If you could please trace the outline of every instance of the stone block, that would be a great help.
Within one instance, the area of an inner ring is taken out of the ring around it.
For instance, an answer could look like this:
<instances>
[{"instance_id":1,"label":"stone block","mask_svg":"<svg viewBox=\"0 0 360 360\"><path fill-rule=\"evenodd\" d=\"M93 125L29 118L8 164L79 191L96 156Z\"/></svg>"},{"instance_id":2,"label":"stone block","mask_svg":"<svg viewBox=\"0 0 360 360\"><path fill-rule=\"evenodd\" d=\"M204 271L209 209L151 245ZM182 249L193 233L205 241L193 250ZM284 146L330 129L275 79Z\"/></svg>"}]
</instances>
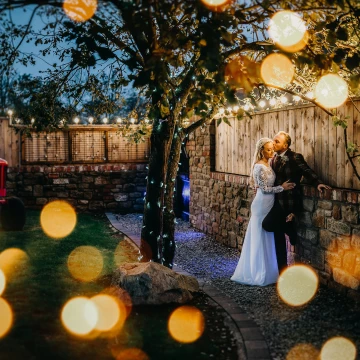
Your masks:
<instances>
[{"instance_id":1,"label":"stone block","mask_svg":"<svg viewBox=\"0 0 360 360\"><path fill-rule=\"evenodd\" d=\"M333 276L334 280L338 283L354 290L358 290L360 284L359 280L354 277L350 274L344 270L339 268L334 268L333 272Z\"/></svg>"},{"instance_id":2,"label":"stone block","mask_svg":"<svg viewBox=\"0 0 360 360\"><path fill-rule=\"evenodd\" d=\"M235 248L237 247L237 241L235 232L231 231L229 232L228 233L228 243L230 247Z\"/></svg>"},{"instance_id":3,"label":"stone block","mask_svg":"<svg viewBox=\"0 0 360 360\"><path fill-rule=\"evenodd\" d=\"M358 224L359 216L359 214L358 207L354 205L343 205L341 208L343 219L344 220L350 223L354 224Z\"/></svg>"},{"instance_id":4,"label":"stone block","mask_svg":"<svg viewBox=\"0 0 360 360\"><path fill-rule=\"evenodd\" d=\"M43 186L41 185L34 185L33 189L33 193L35 197L39 197L43 196Z\"/></svg>"},{"instance_id":5,"label":"stone block","mask_svg":"<svg viewBox=\"0 0 360 360\"><path fill-rule=\"evenodd\" d=\"M325 214L323 209L319 209L315 211L312 218L312 222L315 227L324 228L325 226Z\"/></svg>"},{"instance_id":6,"label":"stone block","mask_svg":"<svg viewBox=\"0 0 360 360\"><path fill-rule=\"evenodd\" d=\"M325 262L325 254L324 250L322 250L316 247L313 247L311 253L311 263L315 268L320 270L324 270ZM308 257L304 254L306 258Z\"/></svg>"},{"instance_id":7,"label":"stone block","mask_svg":"<svg viewBox=\"0 0 360 360\"><path fill-rule=\"evenodd\" d=\"M320 240L320 245L325 249L329 251L336 251L337 249L337 243L336 239L338 235L336 233L321 229L319 238Z\"/></svg>"},{"instance_id":8,"label":"stone block","mask_svg":"<svg viewBox=\"0 0 360 360\"><path fill-rule=\"evenodd\" d=\"M312 225L311 213L309 212L301 212L298 217L299 223L306 226L311 227Z\"/></svg>"},{"instance_id":9,"label":"stone block","mask_svg":"<svg viewBox=\"0 0 360 360\"><path fill-rule=\"evenodd\" d=\"M114 196L115 201L119 202L123 202L128 200L129 195L124 193L115 193Z\"/></svg>"},{"instance_id":10,"label":"stone block","mask_svg":"<svg viewBox=\"0 0 360 360\"><path fill-rule=\"evenodd\" d=\"M351 237L351 245L353 248L355 250L359 252L360 252L360 230L356 229L353 229L353 233Z\"/></svg>"},{"instance_id":11,"label":"stone block","mask_svg":"<svg viewBox=\"0 0 360 360\"><path fill-rule=\"evenodd\" d=\"M102 176L98 176L96 177L95 177L94 181L95 185L104 185L109 183L108 179L106 177Z\"/></svg>"},{"instance_id":12,"label":"stone block","mask_svg":"<svg viewBox=\"0 0 360 360\"><path fill-rule=\"evenodd\" d=\"M43 205L47 204L48 200L47 198L37 198L36 201L36 205Z\"/></svg>"},{"instance_id":13,"label":"stone block","mask_svg":"<svg viewBox=\"0 0 360 360\"><path fill-rule=\"evenodd\" d=\"M351 237L349 236L338 236L336 240L337 245L339 249L348 250L351 248Z\"/></svg>"},{"instance_id":14,"label":"stone block","mask_svg":"<svg viewBox=\"0 0 360 360\"><path fill-rule=\"evenodd\" d=\"M335 220L340 220L341 218L341 209L340 205L336 204L334 204L332 212L332 215Z\"/></svg>"},{"instance_id":15,"label":"stone block","mask_svg":"<svg viewBox=\"0 0 360 360\"><path fill-rule=\"evenodd\" d=\"M230 208L230 216L232 219L236 219L237 217L237 212L236 208L232 208L231 210Z\"/></svg>"},{"instance_id":16,"label":"stone block","mask_svg":"<svg viewBox=\"0 0 360 360\"><path fill-rule=\"evenodd\" d=\"M82 180L80 180L84 183L94 183L94 178L90 176L82 176Z\"/></svg>"},{"instance_id":17,"label":"stone block","mask_svg":"<svg viewBox=\"0 0 360 360\"><path fill-rule=\"evenodd\" d=\"M305 198L303 200L303 208L304 210L309 212L313 212L314 208L314 201L313 199Z\"/></svg>"},{"instance_id":18,"label":"stone block","mask_svg":"<svg viewBox=\"0 0 360 360\"><path fill-rule=\"evenodd\" d=\"M89 191L85 191L83 197L84 195L84 199L91 200L93 196L93 193Z\"/></svg>"},{"instance_id":19,"label":"stone block","mask_svg":"<svg viewBox=\"0 0 360 360\"><path fill-rule=\"evenodd\" d=\"M104 205L103 201L90 201L89 206L89 210L100 210L104 209Z\"/></svg>"},{"instance_id":20,"label":"stone block","mask_svg":"<svg viewBox=\"0 0 360 360\"><path fill-rule=\"evenodd\" d=\"M81 205L88 205L89 201L87 200L78 200L78 204Z\"/></svg>"},{"instance_id":21,"label":"stone block","mask_svg":"<svg viewBox=\"0 0 360 360\"><path fill-rule=\"evenodd\" d=\"M326 228L329 230L342 235L350 235L351 231L351 229L349 225L340 221L336 221L332 219L326 219Z\"/></svg>"},{"instance_id":22,"label":"stone block","mask_svg":"<svg viewBox=\"0 0 360 360\"><path fill-rule=\"evenodd\" d=\"M332 215L332 211L330 210L325 210L324 213L325 213L325 217L331 217Z\"/></svg>"},{"instance_id":23,"label":"stone block","mask_svg":"<svg viewBox=\"0 0 360 360\"><path fill-rule=\"evenodd\" d=\"M334 267L339 267L339 269L342 265L342 258L339 254L335 252L325 251L325 259L328 263Z\"/></svg>"},{"instance_id":24,"label":"stone block","mask_svg":"<svg viewBox=\"0 0 360 360\"><path fill-rule=\"evenodd\" d=\"M349 251L347 252L346 252L343 258L343 264L342 268L347 271L347 272L352 274L354 272L356 259L356 255L354 252L350 251Z\"/></svg>"},{"instance_id":25,"label":"stone block","mask_svg":"<svg viewBox=\"0 0 360 360\"><path fill-rule=\"evenodd\" d=\"M318 202L317 207L325 210L332 210L333 208L333 203L331 201L321 200L319 201Z\"/></svg>"},{"instance_id":26,"label":"stone block","mask_svg":"<svg viewBox=\"0 0 360 360\"><path fill-rule=\"evenodd\" d=\"M249 217L249 212L250 212L248 208L240 208L240 215L245 217Z\"/></svg>"}]
</instances>

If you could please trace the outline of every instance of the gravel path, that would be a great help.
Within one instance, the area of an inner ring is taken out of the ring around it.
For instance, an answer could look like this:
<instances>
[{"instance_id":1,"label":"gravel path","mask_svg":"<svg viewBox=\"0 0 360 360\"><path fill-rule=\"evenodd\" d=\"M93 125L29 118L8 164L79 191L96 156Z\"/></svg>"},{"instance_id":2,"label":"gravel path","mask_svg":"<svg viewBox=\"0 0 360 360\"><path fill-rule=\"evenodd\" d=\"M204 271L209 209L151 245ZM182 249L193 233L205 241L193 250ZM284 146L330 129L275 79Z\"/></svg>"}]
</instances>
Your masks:
<instances>
[{"instance_id":1,"label":"gravel path","mask_svg":"<svg viewBox=\"0 0 360 360\"><path fill-rule=\"evenodd\" d=\"M302 343L310 344L319 350L328 339L335 336L344 336L355 342L359 353L360 347L360 304L348 298L329 289L321 287L316 296L308 305L296 309L288 306L278 298L275 285L263 287L240 285L229 280L237 264L240 254L238 250L226 247L218 243L211 237L202 233L191 227L189 223L178 220L175 237L177 244L175 263L190 273L205 280L220 289L238 303L260 327L270 348L272 359L277 360L286 359L288 353L295 346ZM140 233L142 222L142 216L138 214L130 214L118 217L119 221L132 232Z\"/></svg>"}]
</instances>

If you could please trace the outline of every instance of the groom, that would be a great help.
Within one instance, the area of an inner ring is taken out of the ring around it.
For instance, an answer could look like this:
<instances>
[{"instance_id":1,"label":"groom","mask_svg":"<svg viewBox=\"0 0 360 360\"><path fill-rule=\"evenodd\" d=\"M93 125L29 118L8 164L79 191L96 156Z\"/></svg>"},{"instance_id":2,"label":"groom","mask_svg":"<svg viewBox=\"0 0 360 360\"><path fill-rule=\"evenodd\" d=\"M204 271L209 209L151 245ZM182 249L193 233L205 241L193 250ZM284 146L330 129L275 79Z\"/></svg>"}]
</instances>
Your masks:
<instances>
[{"instance_id":1,"label":"groom","mask_svg":"<svg viewBox=\"0 0 360 360\"><path fill-rule=\"evenodd\" d=\"M296 245L296 238L295 215L302 211L302 205L300 181L303 176L311 185L317 186L317 189L321 192L325 189L331 189L328 185L322 184L315 172L310 168L304 159L303 155L294 152L290 149L291 141L290 135L284 131L280 131L274 138L274 150L276 153L272 160L271 165L276 175L274 186L280 185L287 181L296 183L294 190L284 191L276 194L274 206L269 213L264 219L262 224L265 231L274 232L274 234L279 273L287 266L287 254L285 232L289 237L291 245Z\"/></svg>"}]
</instances>

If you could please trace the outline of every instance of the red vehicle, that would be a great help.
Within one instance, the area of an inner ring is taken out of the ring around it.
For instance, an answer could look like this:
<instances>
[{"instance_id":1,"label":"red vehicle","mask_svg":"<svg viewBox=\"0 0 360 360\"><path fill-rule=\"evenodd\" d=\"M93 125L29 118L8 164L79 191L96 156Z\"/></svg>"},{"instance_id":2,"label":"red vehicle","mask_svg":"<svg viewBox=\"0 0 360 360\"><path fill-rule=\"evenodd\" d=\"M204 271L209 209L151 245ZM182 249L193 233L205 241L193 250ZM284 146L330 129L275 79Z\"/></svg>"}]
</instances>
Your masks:
<instances>
[{"instance_id":1,"label":"red vehicle","mask_svg":"<svg viewBox=\"0 0 360 360\"><path fill-rule=\"evenodd\" d=\"M25 207L23 203L20 199L16 197L12 197L6 198L6 176L7 172L8 164L6 160L0 158L0 222L3 230L8 231L17 231L22 230L25 224L26 214Z\"/></svg>"}]
</instances>

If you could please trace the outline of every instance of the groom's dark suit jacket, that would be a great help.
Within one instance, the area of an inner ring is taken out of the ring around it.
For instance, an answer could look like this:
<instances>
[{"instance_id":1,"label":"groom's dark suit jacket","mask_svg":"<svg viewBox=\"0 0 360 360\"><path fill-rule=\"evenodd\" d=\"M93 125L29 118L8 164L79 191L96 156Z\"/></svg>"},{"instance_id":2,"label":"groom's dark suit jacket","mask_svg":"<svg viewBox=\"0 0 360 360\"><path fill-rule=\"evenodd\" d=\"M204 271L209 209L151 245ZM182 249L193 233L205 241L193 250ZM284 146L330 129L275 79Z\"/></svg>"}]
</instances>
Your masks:
<instances>
[{"instance_id":1,"label":"groom's dark suit jacket","mask_svg":"<svg viewBox=\"0 0 360 360\"><path fill-rule=\"evenodd\" d=\"M276 175L276 178L274 186L282 185L285 181L289 180L292 182L296 183L296 187L292 190L284 191L276 194L277 199L287 215L291 213L295 214L302 211L302 206L300 182L303 176L305 178L307 183L316 186L321 183L318 177L312 169L308 165L301 154L294 152L289 148L283 156L281 156L276 160L277 155L272 163L273 169Z\"/></svg>"}]
</instances>

